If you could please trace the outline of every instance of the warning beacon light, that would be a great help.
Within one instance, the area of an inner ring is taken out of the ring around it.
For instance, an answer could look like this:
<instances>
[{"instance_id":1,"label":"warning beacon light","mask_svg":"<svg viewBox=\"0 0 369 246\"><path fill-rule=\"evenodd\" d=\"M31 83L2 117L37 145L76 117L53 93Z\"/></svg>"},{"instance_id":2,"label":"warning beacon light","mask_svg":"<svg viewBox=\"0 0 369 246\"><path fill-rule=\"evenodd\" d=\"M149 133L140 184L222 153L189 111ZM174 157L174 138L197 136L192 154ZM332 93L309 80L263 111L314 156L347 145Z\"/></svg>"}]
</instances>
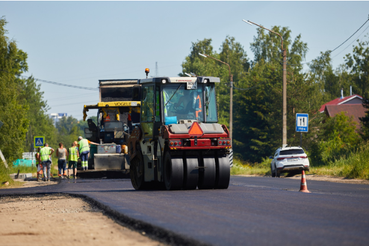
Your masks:
<instances>
[{"instance_id":1,"label":"warning beacon light","mask_svg":"<svg viewBox=\"0 0 369 246\"><path fill-rule=\"evenodd\" d=\"M148 73L149 75L150 69L149 68L145 68L146 78L148 78Z\"/></svg>"}]
</instances>

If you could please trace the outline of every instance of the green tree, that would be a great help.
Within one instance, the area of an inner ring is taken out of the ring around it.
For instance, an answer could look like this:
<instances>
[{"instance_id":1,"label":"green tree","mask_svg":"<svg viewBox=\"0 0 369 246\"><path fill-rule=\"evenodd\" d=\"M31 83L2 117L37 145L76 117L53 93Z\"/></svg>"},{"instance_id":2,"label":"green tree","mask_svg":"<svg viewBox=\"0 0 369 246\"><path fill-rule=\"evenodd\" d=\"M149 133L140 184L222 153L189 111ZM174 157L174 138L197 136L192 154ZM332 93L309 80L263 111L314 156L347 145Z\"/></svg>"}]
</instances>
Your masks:
<instances>
[{"instance_id":1,"label":"green tree","mask_svg":"<svg viewBox=\"0 0 369 246\"><path fill-rule=\"evenodd\" d=\"M20 157L23 150L23 145L29 122L26 116L29 106L24 104L19 99L19 93L22 89L23 81L19 77L22 73L27 71L27 54L21 50L17 48L15 41L9 40L6 34L7 32L5 28L6 22L5 18L0 18L0 100L0 119L4 124L0 130L0 148L6 158L10 162Z\"/></svg>"},{"instance_id":2,"label":"green tree","mask_svg":"<svg viewBox=\"0 0 369 246\"><path fill-rule=\"evenodd\" d=\"M48 107L47 103L43 99L43 93L41 90L40 85L37 85L33 77L30 77L26 79L25 78L20 95L20 99L23 104L27 104L29 107L26 116L29 121L29 125L26 137L24 144L24 152L33 151L33 140L34 136L44 136L46 141L48 142L50 146L55 146L56 142L56 130L54 126L52 121L47 114Z\"/></svg>"},{"instance_id":3,"label":"green tree","mask_svg":"<svg viewBox=\"0 0 369 246\"><path fill-rule=\"evenodd\" d=\"M236 39L227 36L220 49L220 53L213 51L213 47L211 45L211 39L205 39L192 44L191 51L182 64L182 73L178 74L185 77L187 72L189 74L193 73L199 76L202 75L220 77L221 81L220 85L216 85L217 94L218 114L219 122L228 126L229 128L229 105L230 99L229 86L230 78L228 66L220 62L210 58L205 58L200 56L199 53L205 54L229 64L235 83L245 75L246 69L248 69L249 65L246 54L241 45L234 40Z\"/></svg>"},{"instance_id":4,"label":"green tree","mask_svg":"<svg viewBox=\"0 0 369 246\"><path fill-rule=\"evenodd\" d=\"M56 123L56 127L58 131L58 134L57 139L58 143L61 142L65 145L63 146L68 146L78 139L78 136L82 135L79 127L79 123L77 119L76 119L71 116L67 116L69 117L63 117Z\"/></svg>"},{"instance_id":5,"label":"green tree","mask_svg":"<svg viewBox=\"0 0 369 246\"><path fill-rule=\"evenodd\" d=\"M324 165L331 161L335 159L339 159L341 156L345 156L357 147L360 141L360 137L356 130L356 123L353 119L353 117L346 116L344 112L340 112L334 118L326 117L322 128L320 132L316 142L312 146L311 157L315 165Z\"/></svg>"},{"instance_id":6,"label":"green tree","mask_svg":"<svg viewBox=\"0 0 369 246\"><path fill-rule=\"evenodd\" d=\"M363 106L366 110L365 115L364 117L359 118L361 122L361 135L362 139L366 141L369 140L369 99L365 98L363 100Z\"/></svg>"},{"instance_id":7,"label":"green tree","mask_svg":"<svg viewBox=\"0 0 369 246\"><path fill-rule=\"evenodd\" d=\"M251 49L254 53L254 59L249 70L240 82L239 86L241 89L236 92L235 99L235 112L237 112L234 123L237 127L234 130L234 148L236 153L242 153L243 158L252 162L261 161L261 158L269 155L274 152L277 147L281 146L282 138L282 79L283 75L282 64L281 41L278 35L269 32L259 28L253 43L251 43ZM305 79L305 75L302 71L302 60L305 56L307 51L307 44L301 41L301 35L298 35L292 42L291 35L291 31L287 28L283 28L275 26L272 30L282 35L283 39L283 46L287 51L287 101L288 143L294 142L296 137L294 133L295 123L294 113L299 112L309 113L318 107L317 106L311 107L305 102L309 100L308 93L313 94L315 91L309 91L311 83ZM243 88L250 88L247 90L240 90Z\"/></svg>"},{"instance_id":8,"label":"green tree","mask_svg":"<svg viewBox=\"0 0 369 246\"><path fill-rule=\"evenodd\" d=\"M346 65L350 72L353 77L353 83L354 81L353 90L354 92L366 98L369 98L369 41L365 40L366 41L361 41L357 40L357 46L354 47L352 54L347 54L345 58Z\"/></svg>"}]
</instances>

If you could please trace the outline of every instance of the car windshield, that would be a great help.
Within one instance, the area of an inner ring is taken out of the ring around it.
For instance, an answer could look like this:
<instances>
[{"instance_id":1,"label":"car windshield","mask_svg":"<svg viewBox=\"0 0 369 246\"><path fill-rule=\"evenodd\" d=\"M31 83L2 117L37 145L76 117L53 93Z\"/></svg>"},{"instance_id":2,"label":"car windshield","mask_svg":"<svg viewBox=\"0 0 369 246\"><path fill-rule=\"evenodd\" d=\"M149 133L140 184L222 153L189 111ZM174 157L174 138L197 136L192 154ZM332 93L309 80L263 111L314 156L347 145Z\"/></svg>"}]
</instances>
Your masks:
<instances>
[{"instance_id":1,"label":"car windshield","mask_svg":"<svg viewBox=\"0 0 369 246\"><path fill-rule=\"evenodd\" d=\"M303 149L290 149L288 150L284 150L280 151L280 155L291 155L300 154L304 154L304 153Z\"/></svg>"},{"instance_id":2,"label":"car windshield","mask_svg":"<svg viewBox=\"0 0 369 246\"><path fill-rule=\"evenodd\" d=\"M176 123L180 120L196 120L202 122L217 122L217 114L216 107L215 92L214 85L200 85L195 89L186 89L186 84L175 84L163 87L163 94L164 114L166 122Z\"/></svg>"}]
</instances>

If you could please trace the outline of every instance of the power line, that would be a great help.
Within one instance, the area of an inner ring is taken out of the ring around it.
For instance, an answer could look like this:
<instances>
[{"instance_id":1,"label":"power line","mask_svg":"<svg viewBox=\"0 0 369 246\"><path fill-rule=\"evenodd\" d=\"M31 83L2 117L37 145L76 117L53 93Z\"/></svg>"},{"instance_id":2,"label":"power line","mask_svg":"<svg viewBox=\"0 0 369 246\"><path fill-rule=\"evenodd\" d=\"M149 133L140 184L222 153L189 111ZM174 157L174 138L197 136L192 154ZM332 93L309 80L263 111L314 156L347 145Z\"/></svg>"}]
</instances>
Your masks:
<instances>
[{"instance_id":1,"label":"power line","mask_svg":"<svg viewBox=\"0 0 369 246\"><path fill-rule=\"evenodd\" d=\"M65 84L57 82L44 80L43 79L33 78L36 80L42 82L56 85L61 86L70 87L80 89L90 90L94 90L94 91L98 90L97 86L96 88L88 87L77 86L75 85ZM24 79L30 78L25 76L19 76L24 78L26 78Z\"/></svg>"},{"instance_id":2,"label":"power line","mask_svg":"<svg viewBox=\"0 0 369 246\"><path fill-rule=\"evenodd\" d=\"M369 21L369 15L368 18L361 27L357 30L348 38L342 43L334 49L329 52L331 53L333 52L345 43L353 36Z\"/></svg>"},{"instance_id":3,"label":"power line","mask_svg":"<svg viewBox=\"0 0 369 246\"><path fill-rule=\"evenodd\" d=\"M340 52L336 54L336 55L331 57L332 59L339 55L340 54L345 50L350 47L350 45L356 41L357 40L353 40L349 45ZM369 26L358 36L359 38L364 32L365 34L365 32L369 27Z\"/></svg>"}]
</instances>

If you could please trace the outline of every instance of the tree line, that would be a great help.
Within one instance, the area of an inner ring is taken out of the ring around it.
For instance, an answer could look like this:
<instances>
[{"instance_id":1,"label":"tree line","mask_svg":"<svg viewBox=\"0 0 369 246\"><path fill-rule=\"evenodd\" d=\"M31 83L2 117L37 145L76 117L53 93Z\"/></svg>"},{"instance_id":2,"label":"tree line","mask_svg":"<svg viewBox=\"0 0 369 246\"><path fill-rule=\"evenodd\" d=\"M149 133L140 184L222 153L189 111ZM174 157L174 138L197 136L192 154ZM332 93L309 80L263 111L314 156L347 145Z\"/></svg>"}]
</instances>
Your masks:
<instances>
[{"instance_id":1,"label":"tree line","mask_svg":"<svg viewBox=\"0 0 369 246\"><path fill-rule=\"evenodd\" d=\"M219 123L229 126L229 76L228 67L217 61L199 56L200 53L206 54L229 64L234 81L233 112L233 148L237 157L252 163L261 161L264 157L272 155L282 142L282 64L281 41L279 37L259 27L250 47L253 53L253 59L247 55L241 43L237 42L234 37L227 36L217 52L212 45L212 39L206 39L193 42L189 55L183 60L181 76L186 76L185 73L221 77L221 82L217 87L217 98ZM304 134L302 146L317 160L324 161L327 156L327 149L332 150L335 143L342 143L335 150L330 152L330 156L345 149L355 148L361 141L369 138L369 116L364 117L362 135L358 135L353 126L352 119L344 115L333 119L328 119L318 112L321 105L340 96L341 87L347 93L351 85L355 93L369 99L369 42L367 36L362 40L358 40L351 53L345 55L345 63L334 69L332 65L330 51L321 52L320 56L308 63L309 70L304 71L304 60L308 51L308 44L303 41L301 33L294 38L288 27L272 26L272 31L282 34L284 47L287 51L287 116L288 144L294 146L299 145L300 135L295 132L295 113L309 113L309 133ZM4 125L0 128L0 147L6 158L12 161L21 157L21 153L32 150L34 136L44 136L50 145L56 147L59 141L67 145L82 135L87 123L72 117L64 117L54 126L46 112L50 109L43 97L43 93L33 77L23 78L22 73L28 71L27 53L18 48L16 42L6 37L6 18L0 18L0 120Z\"/></svg>"},{"instance_id":2,"label":"tree line","mask_svg":"<svg viewBox=\"0 0 369 246\"><path fill-rule=\"evenodd\" d=\"M253 59L249 58L241 44L233 37L227 36L217 53L211 43L211 39L198 40L192 43L191 51L182 64L182 71L179 75L191 74L221 77L222 82L217 88L217 100L219 112L219 121L229 127L230 77L227 66L215 60L202 57L199 53L206 54L229 64L234 83L233 108L233 147L235 155L242 159L251 163L260 162L263 158L273 155L275 150L282 145L282 63L281 40L278 36L259 27L253 41L250 45L253 53ZM309 69L304 71L304 60L308 51L308 44L303 41L301 33L294 38L291 31L286 27L273 26L271 30L281 34L283 38L283 45L287 52L287 126L288 146L300 146L300 133L295 132L295 119L296 113L308 113L310 118L309 123L309 132L303 135L302 145L315 159L315 163L326 161L323 157L327 155L332 156L356 148L362 140L368 138L368 112L366 116L367 122L363 126L361 137L355 130L353 119L345 115L341 115L334 119L329 119L323 114L319 113L319 108L324 104L340 96L341 87L348 94L351 85L354 93L369 99L369 42L367 36L362 41L358 40L351 53L345 56L345 63L334 69L332 63L330 51L321 52L319 57L307 63ZM326 152L337 139L339 137L341 145L337 144L336 152Z\"/></svg>"},{"instance_id":3,"label":"tree line","mask_svg":"<svg viewBox=\"0 0 369 246\"><path fill-rule=\"evenodd\" d=\"M7 23L5 18L0 18L0 116L0 120L3 124L0 129L0 148L9 164L17 159L22 157L22 153L33 151L33 146L34 136L44 136L49 145L56 148L59 142L63 142L67 146L78 138L78 136L83 134L83 129L88 126L86 122L79 121L72 117L64 117L55 125L47 113L49 109L47 102L43 98L44 93L33 77L24 78L21 74L28 71L27 57L27 53L18 48L15 40L9 40L5 27Z\"/></svg>"}]
</instances>

